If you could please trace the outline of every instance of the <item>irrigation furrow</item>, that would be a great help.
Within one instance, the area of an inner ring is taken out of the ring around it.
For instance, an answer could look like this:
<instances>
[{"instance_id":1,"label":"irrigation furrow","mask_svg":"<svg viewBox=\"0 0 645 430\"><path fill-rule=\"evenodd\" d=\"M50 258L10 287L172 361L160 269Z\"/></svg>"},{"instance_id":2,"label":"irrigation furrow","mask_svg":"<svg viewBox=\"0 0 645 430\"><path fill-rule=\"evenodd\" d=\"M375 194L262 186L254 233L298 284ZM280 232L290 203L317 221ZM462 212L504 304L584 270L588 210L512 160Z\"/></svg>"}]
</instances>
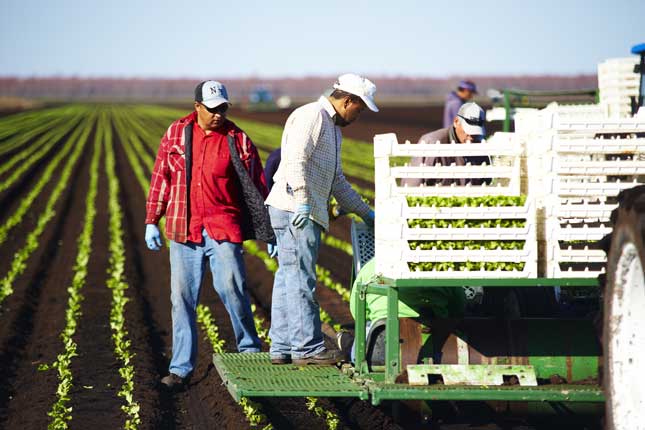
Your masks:
<instances>
[{"instance_id":1,"label":"irrigation furrow","mask_svg":"<svg viewBox=\"0 0 645 430\"><path fill-rule=\"evenodd\" d=\"M32 253L39 245L38 240L47 225L55 215L55 207L60 196L66 187L74 166L79 158L85 147L90 132L96 116L93 113L87 121L84 128L79 137L74 150L70 156L66 165L61 173L59 181L49 197L44 211L40 215L36 227L28 235L24 246L15 255L8 272L0 282L0 306L6 297L13 293L13 283L18 276L26 269L26 263L29 257Z\"/></svg>"}]
</instances>

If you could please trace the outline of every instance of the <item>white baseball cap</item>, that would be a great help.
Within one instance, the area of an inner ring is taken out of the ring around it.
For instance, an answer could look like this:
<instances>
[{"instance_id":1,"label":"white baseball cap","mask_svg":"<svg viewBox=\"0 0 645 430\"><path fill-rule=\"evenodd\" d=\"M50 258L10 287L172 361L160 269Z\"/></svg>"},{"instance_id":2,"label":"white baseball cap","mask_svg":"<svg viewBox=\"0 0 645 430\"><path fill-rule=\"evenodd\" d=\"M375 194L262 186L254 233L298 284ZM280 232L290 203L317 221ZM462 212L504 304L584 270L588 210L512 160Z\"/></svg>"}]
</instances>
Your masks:
<instances>
[{"instance_id":1,"label":"white baseball cap","mask_svg":"<svg viewBox=\"0 0 645 430\"><path fill-rule=\"evenodd\" d=\"M227 91L224 85L216 81L210 80L199 83L195 89L195 100L209 108L214 108L224 103L230 104L228 97Z\"/></svg>"},{"instance_id":2,"label":"white baseball cap","mask_svg":"<svg viewBox=\"0 0 645 430\"><path fill-rule=\"evenodd\" d=\"M485 134L484 129L485 114L483 109L480 106L473 102L463 103L457 114L461 125L466 133L471 136L479 136Z\"/></svg>"},{"instance_id":3,"label":"white baseball cap","mask_svg":"<svg viewBox=\"0 0 645 430\"><path fill-rule=\"evenodd\" d=\"M357 96L366 104L371 111L378 112L379 110L374 101L374 97L376 90L376 85L366 78L355 74L350 73L341 75L333 86L334 89L338 89Z\"/></svg>"}]
</instances>

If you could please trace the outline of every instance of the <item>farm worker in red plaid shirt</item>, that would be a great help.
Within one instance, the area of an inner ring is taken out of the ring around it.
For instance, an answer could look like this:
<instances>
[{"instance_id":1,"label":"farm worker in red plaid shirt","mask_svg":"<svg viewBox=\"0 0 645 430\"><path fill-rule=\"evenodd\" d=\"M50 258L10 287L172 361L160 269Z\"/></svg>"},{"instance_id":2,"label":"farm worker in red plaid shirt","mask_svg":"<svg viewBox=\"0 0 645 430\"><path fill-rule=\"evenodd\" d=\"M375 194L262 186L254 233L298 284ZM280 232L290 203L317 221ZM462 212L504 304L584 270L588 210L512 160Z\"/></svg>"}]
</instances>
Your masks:
<instances>
[{"instance_id":1,"label":"farm worker in red plaid shirt","mask_svg":"<svg viewBox=\"0 0 645 430\"><path fill-rule=\"evenodd\" d=\"M170 244L172 320L173 326L173 350L168 375L160 382L171 388L181 387L195 366L197 342L196 309L206 261L210 266L214 287L230 316L239 352L260 352L260 346L246 289L242 242L248 239L257 239L272 243L275 239L264 202L268 192L262 165L257 150L247 135L225 116L229 104L226 88L217 81L204 81L195 88L195 112L172 123L161 141L154 168L146 208L146 243L150 250L159 250L163 244L157 225L162 217L166 217L165 231Z\"/></svg>"},{"instance_id":2,"label":"farm worker in red plaid shirt","mask_svg":"<svg viewBox=\"0 0 645 430\"><path fill-rule=\"evenodd\" d=\"M353 74L344 74L334 85L334 91L329 97L321 96L319 100L296 109L287 120L281 142L281 162L273 178L275 182L267 199L272 225L276 234L279 268L275 275L272 300L270 337L272 341L270 352L272 364L333 364L344 359L341 351L327 350L323 344L319 307L314 295L316 284L316 266L322 230L328 229L330 197L334 196L342 208L359 215L367 224L374 225L374 213L347 181L341 165L341 128L350 124L366 109L379 111L374 102L375 85L366 78Z\"/></svg>"}]
</instances>

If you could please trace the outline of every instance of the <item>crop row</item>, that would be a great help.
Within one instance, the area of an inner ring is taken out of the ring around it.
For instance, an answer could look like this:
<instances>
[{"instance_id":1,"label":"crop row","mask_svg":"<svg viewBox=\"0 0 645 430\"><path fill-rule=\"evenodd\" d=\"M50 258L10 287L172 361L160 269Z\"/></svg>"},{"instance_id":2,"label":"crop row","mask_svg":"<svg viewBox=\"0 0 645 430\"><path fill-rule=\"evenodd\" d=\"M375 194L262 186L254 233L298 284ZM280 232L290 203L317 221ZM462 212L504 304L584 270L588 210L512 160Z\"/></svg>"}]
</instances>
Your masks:
<instances>
[{"instance_id":1,"label":"crop row","mask_svg":"<svg viewBox=\"0 0 645 430\"><path fill-rule=\"evenodd\" d=\"M10 187L30 168L38 162L50 152L55 144L66 134L73 128L82 117L81 115L77 115L70 121L61 124L49 133L44 134L35 142L3 164L0 168L0 174L12 169L11 174L6 178L0 182L0 193ZM17 163L19 165L14 168Z\"/></svg>"},{"instance_id":2,"label":"crop row","mask_svg":"<svg viewBox=\"0 0 645 430\"><path fill-rule=\"evenodd\" d=\"M67 429L71 416L72 408L67 406L70 400L69 393L73 384L73 375L71 369L72 358L76 356L77 345L74 339L78 325L78 320L81 314L81 306L83 299L82 289L85 285L88 271L88 266L92 249L92 240L94 229L94 222L96 215L96 200L98 185L99 165L101 146L101 140L97 134L94 141L93 155L90 166L90 175L89 186L85 202L85 214L83 228L78 240L78 249L72 282L67 289L69 294L65 317L65 326L60 336L63 346L63 350L51 365L42 365L39 370L56 369L59 381L56 393L56 400L48 413L51 420L47 428L58 430Z\"/></svg>"},{"instance_id":3,"label":"crop row","mask_svg":"<svg viewBox=\"0 0 645 430\"><path fill-rule=\"evenodd\" d=\"M85 147L95 117L92 113L82 128L79 128L78 134L70 138L74 145L74 150L70 155L64 168L60 173L60 179L52 191L47 201L45 208L38 218L36 226L28 235L24 246L15 254L8 272L0 282L0 305L6 297L13 293L13 283L18 276L23 273L27 266L26 263L31 254L40 246L39 239L48 224L55 217L55 207L67 186L74 167Z\"/></svg>"},{"instance_id":4,"label":"crop row","mask_svg":"<svg viewBox=\"0 0 645 430\"><path fill-rule=\"evenodd\" d=\"M219 337L219 330L216 324L209 308L201 304L197 306L197 321L201 326L215 353L224 353L225 341ZM247 398L241 398L239 404L248 421L251 426L260 428L263 430L273 430L272 424L268 422L266 415L262 412L262 408L260 404Z\"/></svg>"},{"instance_id":5,"label":"crop row","mask_svg":"<svg viewBox=\"0 0 645 430\"><path fill-rule=\"evenodd\" d=\"M3 119L0 124L0 155L3 155L15 149L23 146L41 133L45 133L58 126L75 114L87 108L79 104L52 109L29 112L30 117L13 118L14 116L19 117L20 115L13 115ZM9 123L8 119L15 119Z\"/></svg>"},{"instance_id":6,"label":"crop row","mask_svg":"<svg viewBox=\"0 0 645 430\"><path fill-rule=\"evenodd\" d=\"M39 197L43 189L57 172L57 168L61 161L67 158L70 152L77 144L76 140L78 136L83 129L82 127L77 127L74 132L52 160L48 164L43 171L38 180L31 190L22 198L16 210L11 214L0 228L0 244L6 241L10 230L20 223L29 210L34 201Z\"/></svg>"},{"instance_id":7,"label":"crop row","mask_svg":"<svg viewBox=\"0 0 645 430\"><path fill-rule=\"evenodd\" d=\"M123 211L119 202L120 187L115 167L115 159L112 140L112 133L108 117L104 115L105 159L105 169L108 180L109 241L110 261L107 284L112 293L110 316L110 324L114 346L115 355L121 364L119 372L123 382L118 394L126 402L121 408L128 417L124 425L125 430L134 430L141 424L139 413L140 406L134 399L134 381L135 371L132 359L134 355L131 351L131 344L125 324L125 307L128 301L126 294L128 285L124 278L125 268L125 244L123 238L123 227L122 223Z\"/></svg>"}]
</instances>

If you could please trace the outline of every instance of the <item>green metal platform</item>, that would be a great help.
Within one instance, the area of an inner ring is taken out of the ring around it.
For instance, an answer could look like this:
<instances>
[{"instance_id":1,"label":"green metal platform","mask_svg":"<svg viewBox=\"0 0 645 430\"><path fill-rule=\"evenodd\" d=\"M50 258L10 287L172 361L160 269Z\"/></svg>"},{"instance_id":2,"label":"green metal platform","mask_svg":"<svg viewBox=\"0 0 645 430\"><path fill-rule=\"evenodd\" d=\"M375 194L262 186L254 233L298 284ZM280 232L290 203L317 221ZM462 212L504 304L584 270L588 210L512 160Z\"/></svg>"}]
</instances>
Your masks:
<instances>
[{"instance_id":1,"label":"green metal platform","mask_svg":"<svg viewBox=\"0 0 645 430\"><path fill-rule=\"evenodd\" d=\"M243 354L239 353L214 354L213 359L216 369L232 396L238 401L242 397L352 397L371 401L375 406L384 400L480 400L503 401L556 402L604 402L604 396L600 387L593 385L551 385L535 387L505 386L448 386L442 385L412 386L405 384L389 384L365 378L353 379L333 366L315 366L271 365L268 353Z\"/></svg>"},{"instance_id":2,"label":"green metal platform","mask_svg":"<svg viewBox=\"0 0 645 430\"><path fill-rule=\"evenodd\" d=\"M304 396L319 397L353 397L365 400L369 398L368 392L365 386L356 383L333 366L318 366L272 365L268 353L226 353L222 354L214 354L213 359L216 369L232 396L238 401L242 397L300 397Z\"/></svg>"}]
</instances>

